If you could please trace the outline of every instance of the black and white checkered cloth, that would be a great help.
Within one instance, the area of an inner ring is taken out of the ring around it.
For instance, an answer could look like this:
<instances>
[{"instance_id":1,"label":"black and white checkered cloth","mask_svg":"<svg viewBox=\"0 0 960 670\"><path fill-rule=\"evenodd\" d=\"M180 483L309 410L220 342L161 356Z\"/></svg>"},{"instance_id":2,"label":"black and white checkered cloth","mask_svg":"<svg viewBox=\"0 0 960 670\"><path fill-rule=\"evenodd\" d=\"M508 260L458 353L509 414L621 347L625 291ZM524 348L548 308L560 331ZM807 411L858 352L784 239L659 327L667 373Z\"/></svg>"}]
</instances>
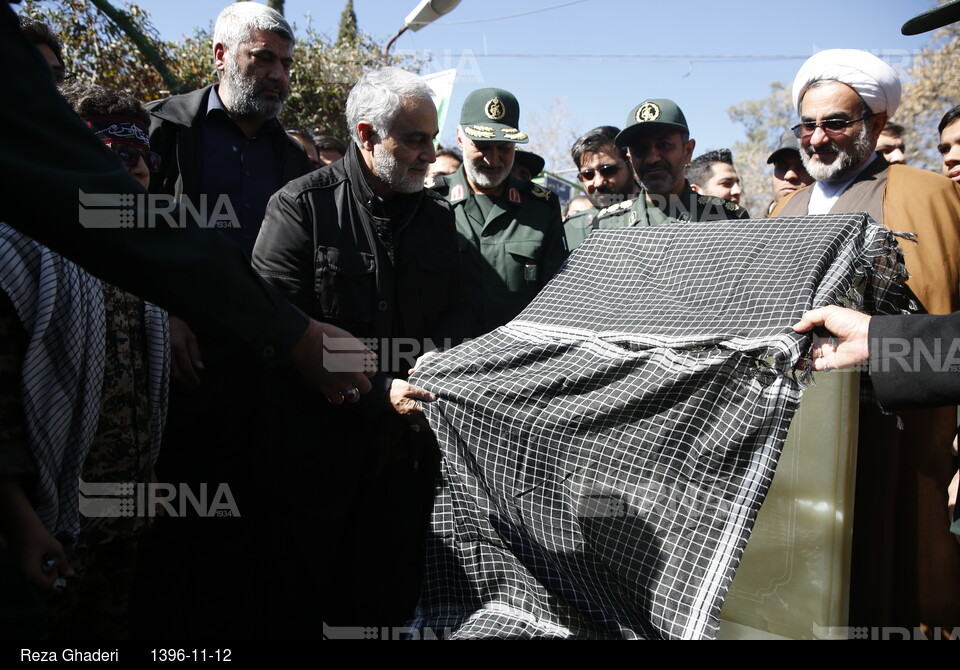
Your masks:
<instances>
[{"instance_id":1,"label":"black and white checkered cloth","mask_svg":"<svg viewBox=\"0 0 960 670\"><path fill-rule=\"evenodd\" d=\"M675 225L595 232L533 303L512 322L487 335L425 362L413 382L441 397L426 408L444 457L432 525L424 590L414 626L429 635L457 638L708 638L716 635L721 607L769 484L802 389L791 371L810 341L789 328L808 308L831 304L861 304L870 311L897 313L903 304L903 261L893 235L861 214Z\"/></svg>"}]
</instances>

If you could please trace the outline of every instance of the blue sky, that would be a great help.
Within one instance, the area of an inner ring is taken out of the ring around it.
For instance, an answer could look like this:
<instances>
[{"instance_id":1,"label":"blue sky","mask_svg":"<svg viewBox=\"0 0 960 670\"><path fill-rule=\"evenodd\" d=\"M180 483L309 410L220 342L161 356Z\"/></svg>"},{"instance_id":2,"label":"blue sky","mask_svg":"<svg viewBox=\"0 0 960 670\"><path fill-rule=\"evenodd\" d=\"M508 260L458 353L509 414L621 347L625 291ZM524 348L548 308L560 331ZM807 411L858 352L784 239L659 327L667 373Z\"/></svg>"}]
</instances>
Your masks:
<instances>
[{"instance_id":1,"label":"blue sky","mask_svg":"<svg viewBox=\"0 0 960 670\"><path fill-rule=\"evenodd\" d=\"M742 100L767 97L772 81L790 81L805 58L825 48L860 48L879 54L903 73L913 54L927 44L932 34L909 37L900 35L900 26L907 19L935 4L935 0L800 0L788 3L768 0L643 2L635 0L526 0L464 0L454 11L418 32L407 32L395 43L394 50L413 50L434 56L426 71L459 67L462 75L456 86L444 138L449 138L463 100L472 89L493 85L513 91L520 100L523 113L546 113L556 98L563 98L570 128L584 131L602 124L622 126L630 109L646 98L672 98L682 107L700 150L729 146L743 137L741 128L729 122L726 109ZM225 4L222 0L138 0L164 38L173 40L211 23ZM354 0L359 27L384 43L395 33L418 0ZM308 12L315 31L335 35L345 0L286 0L286 16L298 29L306 26Z\"/></svg>"}]
</instances>

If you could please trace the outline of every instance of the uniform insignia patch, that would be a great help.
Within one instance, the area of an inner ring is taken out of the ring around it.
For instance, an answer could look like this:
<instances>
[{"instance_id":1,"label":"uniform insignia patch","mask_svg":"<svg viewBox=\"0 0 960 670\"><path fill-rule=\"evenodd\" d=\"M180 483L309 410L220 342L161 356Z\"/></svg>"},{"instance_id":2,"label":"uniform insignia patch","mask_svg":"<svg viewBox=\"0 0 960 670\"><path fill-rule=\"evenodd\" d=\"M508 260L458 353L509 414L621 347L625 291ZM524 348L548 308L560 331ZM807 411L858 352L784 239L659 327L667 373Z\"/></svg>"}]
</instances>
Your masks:
<instances>
[{"instance_id":1,"label":"uniform insignia patch","mask_svg":"<svg viewBox=\"0 0 960 670\"><path fill-rule=\"evenodd\" d=\"M436 182L434 177L433 176L429 176L424 180L424 184L425 188L433 188L436 186Z\"/></svg>"},{"instance_id":2,"label":"uniform insignia patch","mask_svg":"<svg viewBox=\"0 0 960 670\"><path fill-rule=\"evenodd\" d=\"M638 214L635 210L630 213L629 220L629 225L632 226L636 224L638 220Z\"/></svg>"},{"instance_id":3,"label":"uniform insignia patch","mask_svg":"<svg viewBox=\"0 0 960 670\"><path fill-rule=\"evenodd\" d=\"M457 184L453 186L450 192L450 201L462 200L465 196L465 192L463 184Z\"/></svg>"},{"instance_id":4,"label":"uniform insignia patch","mask_svg":"<svg viewBox=\"0 0 960 670\"><path fill-rule=\"evenodd\" d=\"M485 115L490 119L494 121L498 121L504 118L506 111L502 101L498 98L494 98L486 103L484 110Z\"/></svg>"},{"instance_id":5,"label":"uniform insignia patch","mask_svg":"<svg viewBox=\"0 0 960 670\"><path fill-rule=\"evenodd\" d=\"M633 202L631 198L631 200L627 200L623 201L618 205L619 209L624 210L630 209L631 208Z\"/></svg>"},{"instance_id":6,"label":"uniform insignia patch","mask_svg":"<svg viewBox=\"0 0 960 670\"><path fill-rule=\"evenodd\" d=\"M531 195L547 200L549 200L550 192L544 187L538 184L533 184L531 188Z\"/></svg>"},{"instance_id":7,"label":"uniform insignia patch","mask_svg":"<svg viewBox=\"0 0 960 670\"><path fill-rule=\"evenodd\" d=\"M482 139L496 139L496 134L493 129L485 126L466 126L462 129L470 136Z\"/></svg>"},{"instance_id":8,"label":"uniform insignia patch","mask_svg":"<svg viewBox=\"0 0 960 670\"><path fill-rule=\"evenodd\" d=\"M646 102L638 108L636 115L636 122L644 122L653 121L659 118L661 114L661 108L656 104L652 102Z\"/></svg>"},{"instance_id":9,"label":"uniform insignia patch","mask_svg":"<svg viewBox=\"0 0 960 670\"><path fill-rule=\"evenodd\" d=\"M526 264L524 268L524 277L526 281L536 281L538 273L537 269L537 265L533 264Z\"/></svg>"},{"instance_id":10,"label":"uniform insignia patch","mask_svg":"<svg viewBox=\"0 0 960 670\"><path fill-rule=\"evenodd\" d=\"M510 188L508 196L511 203L519 204L521 201L521 197L518 189L514 188Z\"/></svg>"},{"instance_id":11,"label":"uniform insignia patch","mask_svg":"<svg viewBox=\"0 0 960 670\"><path fill-rule=\"evenodd\" d=\"M518 141L522 142L527 140L528 136L522 132L517 129L509 128L503 128L501 130L505 138L509 140Z\"/></svg>"}]
</instances>

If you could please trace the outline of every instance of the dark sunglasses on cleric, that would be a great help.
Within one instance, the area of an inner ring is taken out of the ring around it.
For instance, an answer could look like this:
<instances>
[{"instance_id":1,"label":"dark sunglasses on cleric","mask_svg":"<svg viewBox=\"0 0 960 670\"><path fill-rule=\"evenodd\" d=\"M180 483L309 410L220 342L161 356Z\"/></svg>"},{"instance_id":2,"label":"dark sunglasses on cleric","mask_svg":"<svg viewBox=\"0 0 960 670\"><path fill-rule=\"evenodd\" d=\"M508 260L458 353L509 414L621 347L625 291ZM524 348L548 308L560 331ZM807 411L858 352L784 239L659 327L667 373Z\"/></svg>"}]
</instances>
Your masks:
<instances>
[{"instance_id":1,"label":"dark sunglasses on cleric","mask_svg":"<svg viewBox=\"0 0 960 670\"><path fill-rule=\"evenodd\" d=\"M867 120L870 116L869 114L856 119L849 120L841 119L830 119L818 122L810 121L806 121L791 128L797 138L799 138L813 134L817 128L822 128L825 132L834 134L842 132L845 128L861 121Z\"/></svg>"},{"instance_id":2,"label":"dark sunglasses on cleric","mask_svg":"<svg viewBox=\"0 0 960 670\"><path fill-rule=\"evenodd\" d=\"M585 169L579 172L578 177L581 181L593 181L598 171L606 180L616 175L621 168L621 164L608 164L601 166L595 170L591 168Z\"/></svg>"},{"instance_id":3,"label":"dark sunglasses on cleric","mask_svg":"<svg viewBox=\"0 0 960 670\"><path fill-rule=\"evenodd\" d=\"M116 154L127 167L132 168L137 167L140 158L143 158L148 169L153 173L158 172L160 167L160 156L153 152L141 149L130 144L115 142L106 142L105 145Z\"/></svg>"}]
</instances>

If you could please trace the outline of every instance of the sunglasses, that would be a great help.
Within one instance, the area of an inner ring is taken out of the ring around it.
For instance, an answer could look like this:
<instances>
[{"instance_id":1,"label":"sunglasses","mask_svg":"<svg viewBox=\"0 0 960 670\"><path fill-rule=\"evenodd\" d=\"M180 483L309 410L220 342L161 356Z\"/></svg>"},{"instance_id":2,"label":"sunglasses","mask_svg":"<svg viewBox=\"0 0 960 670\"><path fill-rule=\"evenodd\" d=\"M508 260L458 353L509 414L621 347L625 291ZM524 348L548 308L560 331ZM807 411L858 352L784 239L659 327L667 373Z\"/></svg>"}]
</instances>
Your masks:
<instances>
[{"instance_id":1,"label":"sunglasses","mask_svg":"<svg viewBox=\"0 0 960 670\"><path fill-rule=\"evenodd\" d=\"M117 155L127 168L133 169L138 166L141 157L151 173L158 173L160 166L160 156L153 152L140 149L132 145L124 143L103 143Z\"/></svg>"},{"instance_id":2,"label":"sunglasses","mask_svg":"<svg viewBox=\"0 0 960 670\"><path fill-rule=\"evenodd\" d=\"M598 172L604 179L610 179L618 174L623 164L608 164L601 166L595 170L591 168L585 169L579 172L578 177L579 181L588 182L593 180Z\"/></svg>"},{"instance_id":3,"label":"sunglasses","mask_svg":"<svg viewBox=\"0 0 960 670\"><path fill-rule=\"evenodd\" d=\"M868 114L859 118L850 120L838 119L830 119L819 122L809 121L805 121L791 128L797 138L805 137L813 134L817 128L822 128L826 134L837 134L843 131L846 127L865 120L871 116Z\"/></svg>"}]
</instances>

